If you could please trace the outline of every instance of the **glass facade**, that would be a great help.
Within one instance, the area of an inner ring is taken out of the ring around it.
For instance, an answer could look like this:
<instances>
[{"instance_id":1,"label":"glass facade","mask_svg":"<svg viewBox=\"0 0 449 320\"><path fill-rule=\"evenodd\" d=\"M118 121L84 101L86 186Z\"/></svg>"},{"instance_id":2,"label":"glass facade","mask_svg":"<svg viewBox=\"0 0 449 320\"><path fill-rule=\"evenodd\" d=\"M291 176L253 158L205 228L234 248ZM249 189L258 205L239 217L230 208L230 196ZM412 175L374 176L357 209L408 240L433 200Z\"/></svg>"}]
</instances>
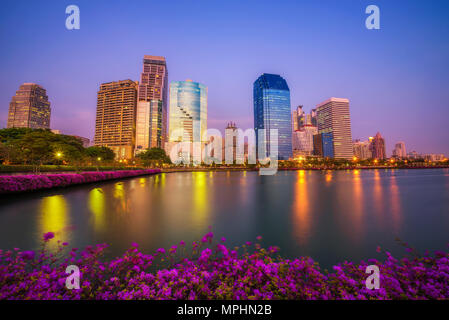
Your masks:
<instances>
[{"instance_id":1,"label":"glass facade","mask_svg":"<svg viewBox=\"0 0 449 320\"><path fill-rule=\"evenodd\" d=\"M328 158L334 158L334 147L333 134L331 133L322 133L322 139L323 157Z\"/></svg>"},{"instance_id":2,"label":"glass facade","mask_svg":"<svg viewBox=\"0 0 449 320\"><path fill-rule=\"evenodd\" d=\"M290 99L290 92L286 81L278 75L270 74L262 74L254 83L253 91L254 107L254 125L256 132L257 145L259 144L257 131L260 129L266 129L266 143L267 157L270 153L270 129L278 129L278 159L285 160L292 157L292 129Z\"/></svg>"},{"instance_id":3,"label":"glass facade","mask_svg":"<svg viewBox=\"0 0 449 320\"><path fill-rule=\"evenodd\" d=\"M50 104L46 91L42 86L32 83L23 83L20 87L15 96L12 97L9 108L7 126L8 128L19 127L23 127L37 129L46 129L50 128L50 112L51 114Z\"/></svg>"},{"instance_id":4,"label":"glass facade","mask_svg":"<svg viewBox=\"0 0 449 320\"><path fill-rule=\"evenodd\" d=\"M155 147L163 148L165 144L166 140L167 106L167 100L168 72L165 57L145 55L143 61L143 70L141 74L140 82L138 88L136 124L136 153Z\"/></svg>"},{"instance_id":5,"label":"glass facade","mask_svg":"<svg viewBox=\"0 0 449 320\"><path fill-rule=\"evenodd\" d=\"M202 142L202 139L207 129L207 87L199 83L189 80L185 81L179 81L171 82L170 86L169 123L169 142L179 142L183 141L198 142Z\"/></svg>"}]
</instances>

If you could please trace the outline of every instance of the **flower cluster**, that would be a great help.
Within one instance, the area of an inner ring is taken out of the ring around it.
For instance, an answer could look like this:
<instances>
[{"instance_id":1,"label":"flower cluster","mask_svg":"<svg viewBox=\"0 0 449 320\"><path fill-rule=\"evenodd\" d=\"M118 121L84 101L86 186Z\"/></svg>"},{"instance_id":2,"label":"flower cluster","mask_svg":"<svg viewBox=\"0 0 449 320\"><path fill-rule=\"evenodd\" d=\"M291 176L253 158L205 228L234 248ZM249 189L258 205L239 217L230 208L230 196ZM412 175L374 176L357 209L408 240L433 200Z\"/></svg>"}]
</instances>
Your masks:
<instances>
[{"instance_id":1,"label":"flower cluster","mask_svg":"<svg viewBox=\"0 0 449 320\"><path fill-rule=\"evenodd\" d=\"M63 254L67 243L60 244L55 252L49 253L46 249L46 244L53 239L54 233L45 233L41 252L13 250L0 251L0 299L449 299L449 252L437 252L433 255L426 254L422 256L410 249L407 257L397 260L387 252L385 261L371 260L357 264L348 262L335 266L332 272L322 271L317 263L306 257L291 260L278 257L278 247L262 248L259 242L246 244L240 247L230 248L223 244L224 239L217 244L212 242L213 234L209 233L200 242L195 242L188 251L184 242L167 250L161 248L153 254L142 254L135 243L122 257L104 262L102 256L108 245L89 246L79 254L77 249L72 249L64 259ZM80 288L69 290L65 285L67 276L65 272L67 265L78 265L81 274ZM366 289L366 266L376 264L380 270L380 288L373 290Z\"/></svg>"},{"instance_id":2,"label":"flower cluster","mask_svg":"<svg viewBox=\"0 0 449 320\"><path fill-rule=\"evenodd\" d=\"M28 175L15 175L7 176L9 175L0 176L0 194L5 193L32 191L42 189L47 189L57 187L63 187L78 184L101 181L151 174L159 173L160 169L155 169L151 170L127 170L98 172L84 172L77 174L73 173L63 174Z\"/></svg>"}]
</instances>

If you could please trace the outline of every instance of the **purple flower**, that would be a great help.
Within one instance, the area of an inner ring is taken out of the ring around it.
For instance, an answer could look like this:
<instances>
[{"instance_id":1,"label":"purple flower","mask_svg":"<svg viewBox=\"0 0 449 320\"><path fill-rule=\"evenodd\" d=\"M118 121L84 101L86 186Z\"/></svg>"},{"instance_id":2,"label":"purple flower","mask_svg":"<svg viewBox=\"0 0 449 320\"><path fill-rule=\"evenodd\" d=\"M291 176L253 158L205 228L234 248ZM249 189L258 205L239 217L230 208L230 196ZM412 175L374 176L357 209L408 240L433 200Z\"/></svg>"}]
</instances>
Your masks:
<instances>
[{"instance_id":1,"label":"purple flower","mask_svg":"<svg viewBox=\"0 0 449 320\"><path fill-rule=\"evenodd\" d=\"M55 234L52 232L48 232L44 234L43 238L45 242L47 242L55 237Z\"/></svg>"},{"instance_id":2,"label":"purple flower","mask_svg":"<svg viewBox=\"0 0 449 320\"><path fill-rule=\"evenodd\" d=\"M35 256L35 252L33 251L25 251L20 254L20 256L25 260L33 260Z\"/></svg>"}]
</instances>

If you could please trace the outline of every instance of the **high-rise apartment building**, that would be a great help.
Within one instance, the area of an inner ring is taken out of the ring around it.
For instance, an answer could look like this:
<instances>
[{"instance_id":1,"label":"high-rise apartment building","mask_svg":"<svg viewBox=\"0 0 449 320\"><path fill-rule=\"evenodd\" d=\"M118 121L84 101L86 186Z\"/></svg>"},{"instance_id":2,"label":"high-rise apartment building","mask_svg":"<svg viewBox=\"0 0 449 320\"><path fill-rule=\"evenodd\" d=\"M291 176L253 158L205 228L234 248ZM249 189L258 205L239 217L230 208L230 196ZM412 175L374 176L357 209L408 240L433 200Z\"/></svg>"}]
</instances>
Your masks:
<instances>
[{"instance_id":1,"label":"high-rise apartment building","mask_svg":"<svg viewBox=\"0 0 449 320\"><path fill-rule=\"evenodd\" d=\"M353 151L349 107L349 99L335 98L333 97L317 105L316 112L317 125L319 134L324 133L332 133L333 153L333 158L352 159L353 155Z\"/></svg>"},{"instance_id":2,"label":"high-rise apartment building","mask_svg":"<svg viewBox=\"0 0 449 320\"><path fill-rule=\"evenodd\" d=\"M22 127L36 129L50 129L50 118L51 110L46 91L42 86L32 83L23 83L16 92L16 96L13 96L9 106L9 110L7 124L7 128Z\"/></svg>"},{"instance_id":3,"label":"high-rise apartment building","mask_svg":"<svg viewBox=\"0 0 449 320\"><path fill-rule=\"evenodd\" d=\"M275 129L278 131L278 158L281 160L286 160L292 157L292 130L290 98L290 92L286 81L280 75L268 74L263 73L254 83L253 89L254 109L254 124L256 133L257 151L259 147L259 135L258 130L265 128L266 140L262 142L266 147L267 156L271 155L270 150L271 143L270 134L270 130Z\"/></svg>"},{"instance_id":4,"label":"high-rise apartment building","mask_svg":"<svg viewBox=\"0 0 449 320\"><path fill-rule=\"evenodd\" d=\"M299 130L293 131L293 137L292 141L293 145L293 154L296 158L296 156L309 156L313 154L313 136L318 134L317 127L310 125L305 125Z\"/></svg>"},{"instance_id":5,"label":"high-rise apartment building","mask_svg":"<svg viewBox=\"0 0 449 320\"><path fill-rule=\"evenodd\" d=\"M377 159L385 159L387 158L386 154L385 141L384 139L379 132L378 132L371 141L370 149L372 153L372 158Z\"/></svg>"},{"instance_id":6,"label":"high-rise apartment building","mask_svg":"<svg viewBox=\"0 0 449 320\"><path fill-rule=\"evenodd\" d=\"M163 148L167 139L166 134L167 130L168 78L168 74L166 62L164 57L145 55L143 61L143 68L138 89L136 124L136 153L146 149L156 147Z\"/></svg>"},{"instance_id":7,"label":"high-rise apartment building","mask_svg":"<svg viewBox=\"0 0 449 320\"><path fill-rule=\"evenodd\" d=\"M102 83L97 95L97 107L94 145L99 146L106 146L113 149L118 159L129 159L133 157L135 145L135 129L136 113L137 91L137 82L130 80L125 80L121 81Z\"/></svg>"},{"instance_id":8,"label":"high-rise apartment building","mask_svg":"<svg viewBox=\"0 0 449 320\"><path fill-rule=\"evenodd\" d=\"M353 143L353 152L355 157L360 160L363 160L372 158L372 153L370 150L371 141L365 141L355 140Z\"/></svg>"},{"instance_id":9,"label":"high-rise apartment building","mask_svg":"<svg viewBox=\"0 0 449 320\"><path fill-rule=\"evenodd\" d=\"M405 144L404 142L397 142L393 151L393 156L397 158L406 158L407 156L407 154Z\"/></svg>"}]
</instances>

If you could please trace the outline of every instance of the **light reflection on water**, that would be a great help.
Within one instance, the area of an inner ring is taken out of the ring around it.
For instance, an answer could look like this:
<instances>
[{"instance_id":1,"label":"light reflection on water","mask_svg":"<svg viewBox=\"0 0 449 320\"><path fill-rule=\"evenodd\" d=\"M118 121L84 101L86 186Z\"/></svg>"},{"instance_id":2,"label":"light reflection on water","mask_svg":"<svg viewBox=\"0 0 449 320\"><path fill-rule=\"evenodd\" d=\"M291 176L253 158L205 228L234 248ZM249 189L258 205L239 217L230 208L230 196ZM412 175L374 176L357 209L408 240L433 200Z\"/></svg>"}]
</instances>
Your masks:
<instances>
[{"instance_id":1,"label":"light reflection on water","mask_svg":"<svg viewBox=\"0 0 449 320\"><path fill-rule=\"evenodd\" d=\"M265 245L279 245L284 255L291 257L310 255L325 266L347 259L359 260L376 256L375 249L378 244L393 252L402 253L402 249L395 245L394 238L398 237L422 250L444 249L449 240L449 170L408 170L298 171L280 172L274 176L260 176L255 172L200 172L163 174L36 193L0 198L0 249L18 247L26 249L38 248L43 232L55 231L57 240L69 242L71 246L78 247L105 242L110 244L109 254L115 257L127 249L132 242L138 242L143 251L150 252L160 247L168 247L182 240L189 242L199 239L211 227L218 237L226 237L231 245L238 245L262 234Z\"/></svg>"}]
</instances>

